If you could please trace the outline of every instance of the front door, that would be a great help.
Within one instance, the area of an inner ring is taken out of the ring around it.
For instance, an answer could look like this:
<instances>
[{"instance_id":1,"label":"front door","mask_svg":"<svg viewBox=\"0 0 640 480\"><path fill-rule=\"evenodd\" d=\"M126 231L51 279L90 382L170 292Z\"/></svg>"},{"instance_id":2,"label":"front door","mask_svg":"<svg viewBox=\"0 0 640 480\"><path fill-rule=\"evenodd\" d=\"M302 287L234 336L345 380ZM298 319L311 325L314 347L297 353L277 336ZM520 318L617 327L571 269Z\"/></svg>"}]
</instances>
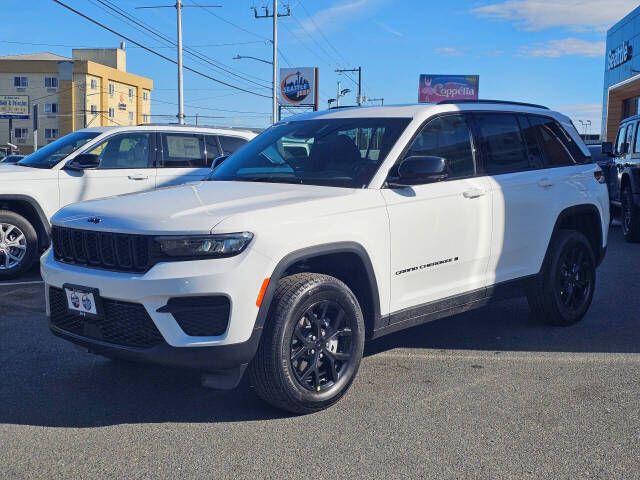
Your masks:
<instances>
[{"instance_id":1,"label":"front door","mask_svg":"<svg viewBox=\"0 0 640 480\"><path fill-rule=\"evenodd\" d=\"M82 201L109 196L150 190L156 187L156 170L150 154L153 150L153 133L130 132L113 135L87 153L98 155L100 159L99 169L78 171L62 169L59 176L60 188L60 206Z\"/></svg>"},{"instance_id":2,"label":"front door","mask_svg":"<svg viewBox=\"0 0 640 480\"><path fill-rule=\"evenodd\" d=\"M485 279L490 250L491 230L491 197L487 178L476 176L475 151L467 117L458 114L437 117L427 122L405 156L428 155L445 158L449 177L443 181L401 188L382 189L386 201L390 220L391 258L391 292L390 311L394 312L469 292L477 298L484 296ZM470 295L451 299L454 303L468 301Z\"/></svg>"}]
</instances>

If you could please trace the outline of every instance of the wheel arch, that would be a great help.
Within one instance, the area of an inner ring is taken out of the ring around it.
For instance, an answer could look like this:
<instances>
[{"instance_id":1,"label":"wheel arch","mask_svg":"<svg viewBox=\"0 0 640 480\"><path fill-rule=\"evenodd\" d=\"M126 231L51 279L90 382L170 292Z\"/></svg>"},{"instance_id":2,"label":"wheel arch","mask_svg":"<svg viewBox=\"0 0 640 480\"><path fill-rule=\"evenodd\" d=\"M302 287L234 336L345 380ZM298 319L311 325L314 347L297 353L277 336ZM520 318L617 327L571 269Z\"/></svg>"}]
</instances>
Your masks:
<instances>
[{"instance_id":1,"label":"wheel arch","mask_svg":"<svg viewBox=\"0 0 640 480\"><path fill-rule=\"evenodd\" d=\"M354 242L339 242L308 247L289 253L278 262L271 275L269 283L261 304L256 321L256 328L262 328L267 318L274 294L280 280L290 274L304 272L324 273L336 277L345 283L354 292L362 308L368 337L370 336L380 318L380 301L377 281L371 260L366 250L361 244Z\"/></svg>"},{"instance_id":2,"label":"wheel arch","mask_svg":"<svg viewBox=\"0 0 640 480\"><path fill-rule=\"evenodd\" d=\"M50 243L50 239L51 229L50 224L44 212L41 207L35 199L26 195L0 195L0 209L12 211L26 218L33 226L38 236L38 243L40 248L46 248Z\"/></svg>"},{"instance_id":3,"label":"wheel arch","mask_svg":"<svg viewBox=\"0 0 640 480\"><path fill-rule=\"evenodd\" d=\"M561 211L557 218L549 242L550 246L551 240L558 231L564 229L576 230L584 234L591 244L598 266L604 258L603 237L603 231L601 215L596 205L592 204L582 204L569 207Z\"/></svg>"}]
</instances>

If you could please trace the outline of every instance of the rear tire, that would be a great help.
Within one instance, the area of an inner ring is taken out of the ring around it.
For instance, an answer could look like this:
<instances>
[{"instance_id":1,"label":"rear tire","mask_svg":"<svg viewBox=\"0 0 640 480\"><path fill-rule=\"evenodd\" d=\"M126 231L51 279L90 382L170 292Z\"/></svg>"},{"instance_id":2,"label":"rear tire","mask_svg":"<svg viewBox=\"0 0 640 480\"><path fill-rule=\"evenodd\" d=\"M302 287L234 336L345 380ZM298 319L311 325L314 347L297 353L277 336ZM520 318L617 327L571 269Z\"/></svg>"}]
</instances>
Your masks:
<instances>
[{"instance_id":1,"label":"rear tire","mask_svg":"<svg viewBox=\"0 0 640 480\"><path fill-rule=\"evenodd\" d=\"M556 326L567 326L578 322L584 317L591 303L595 288L596 275L595 270L596 262L592 247L587 238L580 232L568 230L560 230L553 235L541 272L532 282L527 293L528 303L535 318L545 323Z\"/></svg>"},{"instance_id":2,"label":"rear tire","mask_svg":"<svg viewBox=\"0 0 640 480\"><path fill-rule=\"evenodd\" d=\"M298 414L307 414L327 408L339 400L349 388L357 373L363 353L365 333L364 320L356 297L344 283L334 277L311 273L293 274L281 280L275 293L258 350L249 367L250 380L261 398L276 407Z\"/></svg>"},{"instance_id":3,"label":"rear tire","mask_svg":"<svg viewBox=\"0 0 640 480\"><path fill-rule=\"evenodd\" d=\"M38 240L36 231L29 221L20 215L16 213L6 210L0 210L0 280L6 280L16 278L30 268L37 257L38 247Z\"/></svg>"},{"instance_id":4,"label":"rear tire","mask_svg":"<svg viewBox=\"0 0 640 480\"><path fill-rule=\"evenodd\" d=\"M626 185L622 191L621 196L621 219L623 236L627 242L635 243L640 241L640 210L635 206L631 189L629 185Z\"/></svg>"}]
</instances>

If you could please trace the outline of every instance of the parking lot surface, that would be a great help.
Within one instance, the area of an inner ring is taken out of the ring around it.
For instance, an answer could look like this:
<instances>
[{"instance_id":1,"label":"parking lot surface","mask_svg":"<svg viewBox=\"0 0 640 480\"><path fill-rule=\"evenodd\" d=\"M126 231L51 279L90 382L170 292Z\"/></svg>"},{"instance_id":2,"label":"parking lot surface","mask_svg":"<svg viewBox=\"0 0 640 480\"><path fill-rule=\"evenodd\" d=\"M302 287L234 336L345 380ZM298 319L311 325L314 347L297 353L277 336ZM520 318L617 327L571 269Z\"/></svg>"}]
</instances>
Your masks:
<instances>
[{"instance_id":1,"label":"parking lot surface","mask_svg":"<svg viewBox=\"0 0 640 480\"><path fill-rule=\"evenodd\" d=\"M113 361L83 353L47 332L41 284L0 286L0 478L159 478L192 477L221 478L549 478L640 478L640 245L624 244L618 227L611 230L609 252L598 272L598 286L592 307L582 323L568 328L550 328L531 321L525 299L515 299L388 336L369 344L357 378L347 396L331 409L310 416L289 416L262 403L246 382L233 392L218 392L200 387L198 373Z\"/></svg>"}]
</instances>

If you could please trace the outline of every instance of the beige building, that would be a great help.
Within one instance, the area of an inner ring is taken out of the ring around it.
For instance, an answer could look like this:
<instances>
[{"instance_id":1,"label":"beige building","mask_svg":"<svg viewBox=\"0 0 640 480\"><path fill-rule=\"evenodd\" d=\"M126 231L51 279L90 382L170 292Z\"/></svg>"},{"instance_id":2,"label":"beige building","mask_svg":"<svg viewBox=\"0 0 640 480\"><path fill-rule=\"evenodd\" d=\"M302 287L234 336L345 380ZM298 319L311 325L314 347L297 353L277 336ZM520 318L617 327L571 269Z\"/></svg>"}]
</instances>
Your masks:
<instances>
[{"instance_id":1,"label":"beige building","mask_svg":"<svg viewBox=\"0 0 640 480\"><path fill-rule=\"evenodd\" d=\"M27 95L29 99L29 112L33 114L33 105L38 104L38 146L42 146L73 131L90 126L133 125L150 122L152 80L126 71L126 53L124 49L73 49L71 58L48 53L0 56L0 98L6 95ZM33 152L33 118L25 119L13 119L10 132L8 119L0 119L0 145L10 142L17 145L22 153Z\"/></svg>"}]
</instances>

